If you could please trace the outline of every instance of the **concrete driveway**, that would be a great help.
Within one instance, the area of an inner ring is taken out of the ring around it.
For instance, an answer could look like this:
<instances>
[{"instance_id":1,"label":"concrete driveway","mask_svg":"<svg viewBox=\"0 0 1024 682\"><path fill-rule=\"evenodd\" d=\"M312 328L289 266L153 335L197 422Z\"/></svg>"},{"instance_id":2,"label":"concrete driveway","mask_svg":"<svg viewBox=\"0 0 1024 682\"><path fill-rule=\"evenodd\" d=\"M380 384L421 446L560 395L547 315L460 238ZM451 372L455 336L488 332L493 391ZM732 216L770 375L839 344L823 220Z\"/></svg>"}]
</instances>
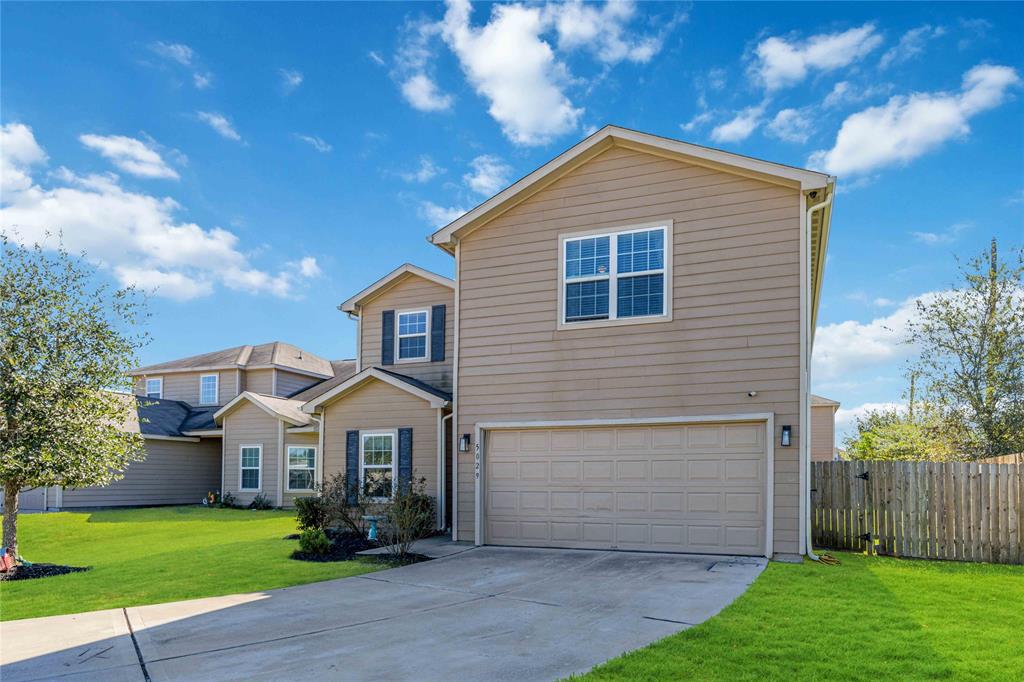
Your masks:
<instances>
[{"instance_id":1,"label":"concrete driveway","mask_svg":"<svg viewBox=\"0 0 1024 682\"><path fill-rule=\"evenodd\" d=\"M0 625L0 678L7 681L61 678L106 680L270 680L285 679L550 680L585 671L603 661L704 621L738 597L766 566L763 559L618 552L481 547L425 563L355 577L265 592L11 622Z\"/></svg>"}]
</instances>

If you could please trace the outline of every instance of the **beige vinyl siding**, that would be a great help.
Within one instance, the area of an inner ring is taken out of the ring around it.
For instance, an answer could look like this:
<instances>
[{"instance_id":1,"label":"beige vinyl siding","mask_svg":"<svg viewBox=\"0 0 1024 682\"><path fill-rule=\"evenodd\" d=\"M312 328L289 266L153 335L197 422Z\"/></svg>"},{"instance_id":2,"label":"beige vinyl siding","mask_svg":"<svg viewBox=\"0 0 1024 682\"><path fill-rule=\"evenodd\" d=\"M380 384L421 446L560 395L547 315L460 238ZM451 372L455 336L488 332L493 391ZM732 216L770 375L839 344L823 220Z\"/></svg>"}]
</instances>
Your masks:
<instances>
[{"instance_id":1,"label":"beige vinyl siding","mask_svg":"<svg viewBox=\"0 0 1024 682\"><path fill-rule=\"evenodd\" d=\"M218 405L224 405L236 396L236 370L221 370L219 371L189 372L158 374L151 375L149 378L163 377L163 399L183 401L193 406L199 406L200 388L200 377L211 374L218 374ZM145 382L147 377L136 377L135 386L137 395L145 395Z\"/></svg>"},{"instance_id":2,"label":"beige vinyl siding","mask_svg":"<svg viewBox=\"0 0 1024 682\"><path fill-rule=\"evenodd\" d=\"M276 395L286 397L322 381L322 379L310 376L286 371L282 370L278 370L277 374L276 391Z\"/></svg>"},{"instance_id":3,"label":"beige vinyl siding","mask_svg":"<svg viewBox=\"0 0 1024 682\"><path fill-rule=\"evenodd\" d=\"M221 440L214 438L192 442L171 441L147 439L145 443L146 455L144 460L130 464L122 479L104 487L92 487L64 490L62 508L187 504L199 504L206 493L220 489Z\"/></svg>"},{"instance_id":4,"label":"beige vinyl siding","mask_svg":"<svg viewBox=\"0 0 1024 682\"><path fill-rule=\"evenodd\" d=\"M273 389L274 381L273 377L274 369L262 369L258 370L245 370L244 390L267 395L273 395Z\"/></svg>"},{"instance_id":5,"label":"beige vinyl siding","mask_svg":"<svg viewBox=\"0 0 1024 682\"><path fill-rule=\"evenodd\" d=\"M277 503L277 486L281 460L278 450L279 420L244 399L239 406L224 418L224 490L233 493L241 504L249 504L256 495L256 491L240 492L240 445L262 445L261 492L275 504Z\"/></svg>"},{"instance_id":6,"label":"beige vinyl siding","mask_svg":"<svg viewBox=\"0 0 1024 682\"><path fill-rule=\"evenodd\" d=\"M788 424L799 435L799 300L800 196L797 190L630 150L613 147L463 239L459 266L460 332L457 433L473 433L475 423L489 421L556 420L774 412L776 429ZM557 330L559 239L561 234L645 223L673 219L673 321L602 328ZM775 552L798 553L798 438L790 448L775 448ZM474 467L471 453L459 454L458 489L459 539L474 539Z\"/></svg>"},{"instance_id":7,"label":"beige vinyl siding","mask_svg":"<svg viewBox=\"0 0 1024 682\"><path fill-rule=\"evenodd\" d=\"M437 410L421 399L393 386L374 380L340 400L326 406L324 413L324 478L345 471L346 455L346 431L351 430L365 431L409 427L413 428L413 476L426 478L427 494L437 497Z\"/></svg>"},{"instance_id":8,"label":"beige vinyl siding","mask_svg":"<svg viewBox=\"0 0 1024 682\"><path fill-rule=\"evenodd\" d=\"M830 405L811 406L811 461L833 461L834 457L835 440L834 421L835 408Z\"/></svg>"},{"instance_id":9,"label":"beige vinyl siding","mask_svg":"<svg viewBox=\"0 0 1024 682\"><path fill-rule=\"evenodd\" d=\"M369 301L362 307L360 328L361 340L361 368L381 366L382 313L386 310L402 311L406 310L429 309L434 305L446 304L445 359L440 362L398 362L387 369L419 379L445 391L450 391L452 387L452 373L454 346L454 293L452 289L415 275L408 275L398 283ZM397 339L395 358L397 359Z\"/></svg>"},{"instance_id":10,"label":"beige vinyl siding","mask_svg":"<svg viewBox=\"0 0 1024 682\"><path fill-rule=\"evenodd\" d=\"M318 449L318 433L288 433L286 426L285 437L285 454L289 445L302 446L311 446ZM283 505L287 507L294 506L294 499L297 497L308 496L316 493L298 492L288 492L287 487L287 471L285 468L284 475L284 500ZM282 460L284 466L287 467L287 457ZM317 455L318 462L321 454L318 450Z\"/></svg>"}]
</instances>

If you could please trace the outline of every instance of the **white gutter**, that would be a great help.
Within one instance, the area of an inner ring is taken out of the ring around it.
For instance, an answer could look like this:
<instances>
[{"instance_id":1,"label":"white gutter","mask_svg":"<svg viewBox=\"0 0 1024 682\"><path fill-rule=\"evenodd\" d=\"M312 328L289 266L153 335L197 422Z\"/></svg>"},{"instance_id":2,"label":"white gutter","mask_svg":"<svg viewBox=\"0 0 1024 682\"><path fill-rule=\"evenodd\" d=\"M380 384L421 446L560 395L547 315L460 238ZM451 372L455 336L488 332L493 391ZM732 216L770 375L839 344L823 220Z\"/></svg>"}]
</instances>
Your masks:
<instances>
[{"instance_id":1,"label":"white gutter","mask_svg":"<svg viewBox=\"0 0 1024 682\"><path fill-rule=\"evenodd\" d=\"M811 432L810 417L810 374L812 350L811 317L811 310L813 294L809 259L810 253L810 233L813 213L828 207L832 202L834 194L834 185L829 193L829 187L824 188L828 193L825 200L807 209L805 224L806 233L805 237L808 259L807 266L802 276L809 303L804 324L804 335L807 340L804 359L805 371L801 395L801 454L805 460L801 465L805 483L803 500L805 533L805 552L807 557L813 561L819 561L820 557L813 552L811 514L811 468L810 445Z\"/></svg>"}]
</instances>

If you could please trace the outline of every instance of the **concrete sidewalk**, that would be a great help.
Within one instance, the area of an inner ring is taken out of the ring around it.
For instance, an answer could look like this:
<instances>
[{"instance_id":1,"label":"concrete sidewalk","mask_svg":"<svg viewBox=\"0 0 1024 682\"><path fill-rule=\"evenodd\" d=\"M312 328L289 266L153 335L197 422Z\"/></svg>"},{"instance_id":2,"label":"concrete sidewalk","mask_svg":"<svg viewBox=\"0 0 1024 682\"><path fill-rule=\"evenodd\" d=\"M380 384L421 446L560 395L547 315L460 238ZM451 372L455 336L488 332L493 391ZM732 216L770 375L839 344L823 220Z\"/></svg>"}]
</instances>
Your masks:
<instances>
[{"instance_id":1,"label":"concrete sidewalk","mask_svg":"<svg viewBox=\"0 0 1024 682\"><path fill-rule=\"evenodd\" d=\"M266 592L3 623L0 627L0 675L4 682L56 678L110 680L205 680L350 679L482 680L487 679L549 680L584 671L607 659L708 619L744 591L766 565L763 559L568 550L480 547L428 562L371 574Z\"/></svg>"}]
</instances>

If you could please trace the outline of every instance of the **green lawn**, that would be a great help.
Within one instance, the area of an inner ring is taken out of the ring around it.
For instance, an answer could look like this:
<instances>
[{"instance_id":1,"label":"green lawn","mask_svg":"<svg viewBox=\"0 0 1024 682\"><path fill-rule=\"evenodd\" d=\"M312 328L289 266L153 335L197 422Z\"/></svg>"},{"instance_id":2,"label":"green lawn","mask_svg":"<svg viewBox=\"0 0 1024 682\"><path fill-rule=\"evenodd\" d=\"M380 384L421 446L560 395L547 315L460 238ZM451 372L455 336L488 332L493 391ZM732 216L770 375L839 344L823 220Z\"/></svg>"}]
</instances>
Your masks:
<instances>
[{"instance_id":1,"label":"green lawn","mask_svg":"<svg viewBox=\"0 0 1024 682\"><path fill-rule=\"evenodd\" d=\"M1024 567L865 557L857 554L835 553L843 565L831 567L809 562L799 565L772 563L744 595L716 617L696 627L597 667L585 679L764 680L784 679L823 680L1024 680Z\"/></svg>"},{"instance_id":2,"label":"green lawn","mask_svg":"<svg viewBox=\"0 0 1024 682\"><path fill-rule=\"evenodd\" d=\"M0 583L0 619L7 620L129 606L269 589L371 572L381 567L375 563L362 561L315 563L291 560L289 556L298 544L281 538L296 531L294 513L282 511L258 511L188 507L142 509L20 515L19 520L20 553L30 561L93 567L89 572L32 580Z\"/></svg>"}]
</instances>

